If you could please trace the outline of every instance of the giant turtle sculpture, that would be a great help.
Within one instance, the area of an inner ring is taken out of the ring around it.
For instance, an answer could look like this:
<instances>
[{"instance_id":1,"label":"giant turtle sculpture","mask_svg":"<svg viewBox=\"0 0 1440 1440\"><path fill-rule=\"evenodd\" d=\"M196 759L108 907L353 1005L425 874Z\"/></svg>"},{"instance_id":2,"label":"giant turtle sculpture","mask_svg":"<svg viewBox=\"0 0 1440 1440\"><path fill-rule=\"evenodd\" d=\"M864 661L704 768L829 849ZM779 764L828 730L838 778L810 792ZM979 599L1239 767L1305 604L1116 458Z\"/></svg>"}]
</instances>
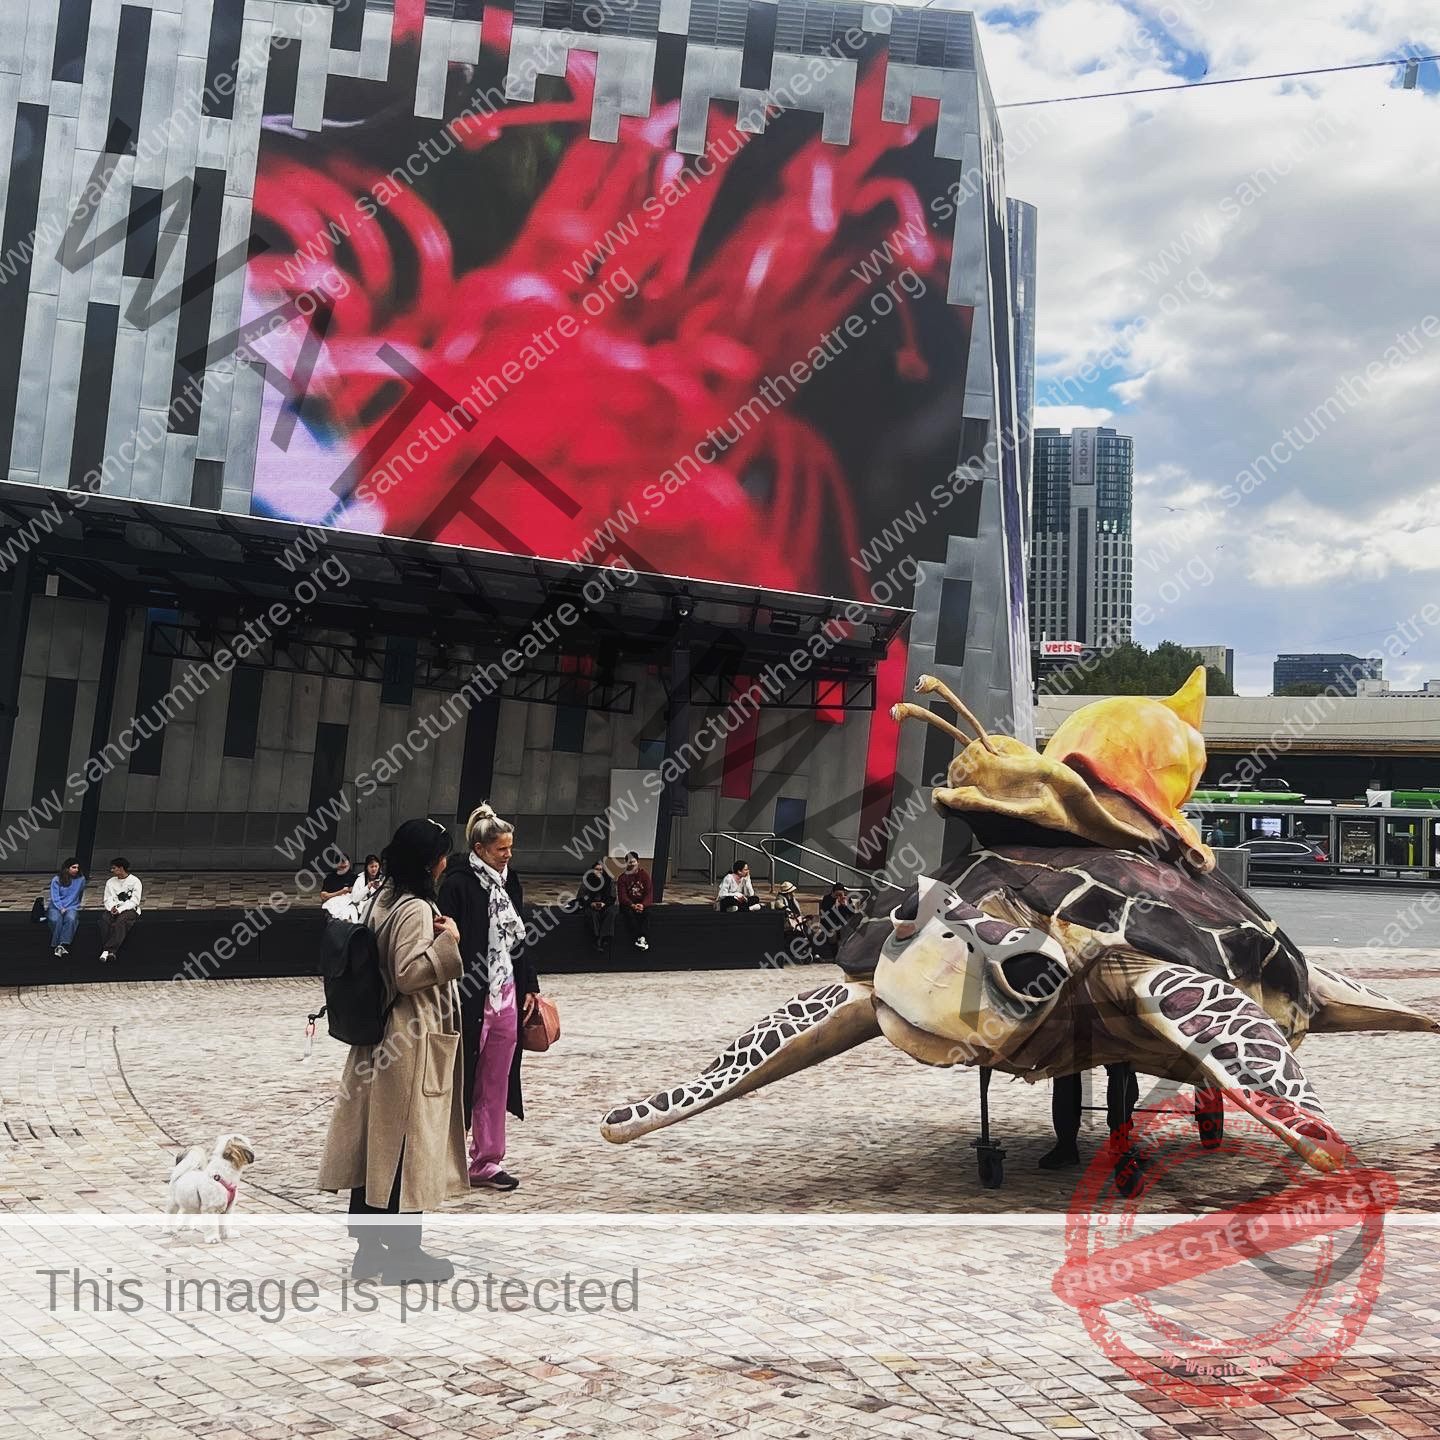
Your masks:
<instances>
[{"instance_id":1,"label":"giant turtle sculpture","mask_svg":"<svg viewBox=\"0 0 1440 1440\"><path fill-rule=\"evenodd\" d=\"M618 1144L687 1118L881 1036L918 1061L933 1066L978 1065L1035 1081L1121 1061L1157 1077L1223 1091L1322 1172L1350 1163L1352 1153L1332 1126L1293 1053L1308 1033L1369 1030L1440 1031L1440 1022L1311 963L1250 897L1229 882L1181 809L1204 770L1202 667L1168 700L1116 697L1084 706L1060 725L1042 755L1009 736L991 736L941 682L925 675L916 688L945 700L975 730L974 740L928 708L899 704L895 716L936 725L965 745L933 799L940 813L969 827L968 845L937 877L921 877L887 913L870 914L850 928L837 959L847 978L804 992L756 1023L692 1080L612 1110L602 1120L604 1138Z\"/></svg>"}]
</instances>

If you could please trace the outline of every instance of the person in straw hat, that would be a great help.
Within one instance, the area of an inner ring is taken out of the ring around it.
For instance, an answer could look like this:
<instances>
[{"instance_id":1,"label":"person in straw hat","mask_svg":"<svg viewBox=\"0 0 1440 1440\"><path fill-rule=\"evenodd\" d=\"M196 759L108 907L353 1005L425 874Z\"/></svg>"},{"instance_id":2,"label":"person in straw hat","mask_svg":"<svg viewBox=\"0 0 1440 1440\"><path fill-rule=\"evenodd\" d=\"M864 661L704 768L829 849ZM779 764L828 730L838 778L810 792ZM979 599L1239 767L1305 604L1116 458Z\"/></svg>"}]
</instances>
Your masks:
<instances>
[{"instance_id":1,"label":"person in straw hat","mask_svg":"<svg viewBox=\"0 0 1440 1440\"><path fill-rule=\"evenodd\" d=\"M784 913L784 927L787 938L802 933L805 927L796 888L792 882L784 881L778 886L774 906Z\"/></svg>"}]
</instances>

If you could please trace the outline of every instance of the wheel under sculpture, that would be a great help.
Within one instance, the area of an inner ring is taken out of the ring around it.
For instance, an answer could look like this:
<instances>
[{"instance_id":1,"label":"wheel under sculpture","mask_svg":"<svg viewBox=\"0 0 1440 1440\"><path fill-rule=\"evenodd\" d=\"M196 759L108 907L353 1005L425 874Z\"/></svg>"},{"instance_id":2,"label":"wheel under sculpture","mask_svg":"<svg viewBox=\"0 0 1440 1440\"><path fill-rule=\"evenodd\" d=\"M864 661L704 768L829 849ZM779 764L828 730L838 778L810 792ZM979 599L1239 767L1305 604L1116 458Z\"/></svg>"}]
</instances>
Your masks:
<instances>
[{"instance_id":1,"label":"wheel under sculpture","mask_svg":"<svg viewBox=\"0 0 1440 1440\"><path fill-rule=\"evenodd\" d=\"M921 877L891 910L862 917L844 938L837 960L846 978L802 993L750 1027L693 1079L607 1112L600 1127L605 1139L620 1144L695 1115L878 1037L930 1066L972 1065L1037 1081L1109 1063L1226 1094L1322 1172L1350 1164L1354 1156L1330 1122L1294 1053L1307 1034L1348 1031L1440 1031L1440 1022L1312 963L1252 900L1216 869L1214 856L1181 810L1203 772L1204 669L1198 667L1178 693L1164 700L1116 696L1080 708L1057 729L1042 754L1003 734L991 736L941 682L922 676L916 690L946 700L974 736L920 705L900 704L893 713L947 730L962 747L933 798L938 812L969 829L969 848L934 877Z\"/></svg>"}]
</instances>

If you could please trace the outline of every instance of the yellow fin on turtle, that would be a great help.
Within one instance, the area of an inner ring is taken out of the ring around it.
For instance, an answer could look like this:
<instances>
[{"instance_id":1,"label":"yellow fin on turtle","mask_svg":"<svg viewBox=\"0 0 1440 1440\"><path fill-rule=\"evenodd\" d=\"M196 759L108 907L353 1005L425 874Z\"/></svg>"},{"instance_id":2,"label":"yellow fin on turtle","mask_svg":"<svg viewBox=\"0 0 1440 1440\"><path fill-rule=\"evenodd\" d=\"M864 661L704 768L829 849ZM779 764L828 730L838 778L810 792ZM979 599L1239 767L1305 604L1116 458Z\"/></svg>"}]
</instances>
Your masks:
<instances>
[{"instance_id":1,"label":"yellow fin on turtle","mask_svg":"<svg viewBox=\"0 0 1440 1440\"><path fill-rule=\"evenodd\" d=\"M1203 729L1203 717L1206 698L1206 668L1202 665L1195 668L1181 687L1171 696L1159 701L1197 731Z\"/></svg>"}]
</instances>

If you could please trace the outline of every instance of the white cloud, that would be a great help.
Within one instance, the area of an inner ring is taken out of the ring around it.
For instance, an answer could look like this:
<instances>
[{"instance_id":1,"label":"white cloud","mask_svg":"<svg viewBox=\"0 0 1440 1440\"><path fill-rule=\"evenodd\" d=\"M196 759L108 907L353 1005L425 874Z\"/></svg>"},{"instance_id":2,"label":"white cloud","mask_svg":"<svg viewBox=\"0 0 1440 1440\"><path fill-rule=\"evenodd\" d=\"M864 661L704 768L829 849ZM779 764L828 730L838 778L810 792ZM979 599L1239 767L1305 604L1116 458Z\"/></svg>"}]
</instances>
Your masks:
<instances>
[{"instance_id":1,"label":"white cloud","mask_svg":"<svg viewBox=\"0 0 1440 1440\"><path fill-rule=\"evenodd\" d=\"M1114 416L1114 410L1082 406L1052 406L1036 405L1034 423L1037 428L1056 428L1067 430L1077 427L1089 427L1109 424Z\"/></svg>"},{"instance_id":2,"label":"white cloud","mask_svg":"<svg viewBox=\"0 0 1440 1440\"><path fill-rule=\"evenodd\" d=\"M1231 644L1248 688L1268 689L1269 662L1278 650L1351 649L1334 637L1381 635L1415 608L1421 577L1440 567L1440 451L1434 444L1434 396L1440 389L1440 336L1360 399L1252 494L1226 506L1221 489L1397 340L1440 308L1440 95L1398 90L1391 69L1002 112L1008 136L1047 108L1053 120L1006 161L1009 192L1039 206L1039 424L1110 423L1137 439L1136 557L1179 517L1163 506L1190 507L1210 498L1212 514L1190 530L1215 581L1181 598L1142 638ZM1211 77L1358 63L1383 57L1414 41L1440 51L1440 14L1429 0L1355 6L1347 0L1281 0L1259 7L1233 0L1137 0L1133 10L1111 0L1041 0L1031 23L988 26L980 5L986 64L997 102L1176 82L1162 51L1136 34L1137 18L1184 12L1183 43L1205 56ZM1405 662L1440 676L1440 635L1427 631ZM1063 383L1088 360L1091 384Z\"/></svg>"},{"instance_id":3,"label":"white cloud","mask_svg":"<svg viewBox=\"0 0 1440 1440\"><path fill-rule=\"evenodd\" d=\"M1440 484L1413 499L1405 499L1379 509L1364 528L1356 528L1351 517L1330 508L1314 505L1296 496L1266 509L1255 532L1247 538L1244 550L1251 584L1270 589L1308 589L1321 580L1331 584L1352 579L1375 581L1401 575L1440 571Z\"/></svg>"}]
</instances>

